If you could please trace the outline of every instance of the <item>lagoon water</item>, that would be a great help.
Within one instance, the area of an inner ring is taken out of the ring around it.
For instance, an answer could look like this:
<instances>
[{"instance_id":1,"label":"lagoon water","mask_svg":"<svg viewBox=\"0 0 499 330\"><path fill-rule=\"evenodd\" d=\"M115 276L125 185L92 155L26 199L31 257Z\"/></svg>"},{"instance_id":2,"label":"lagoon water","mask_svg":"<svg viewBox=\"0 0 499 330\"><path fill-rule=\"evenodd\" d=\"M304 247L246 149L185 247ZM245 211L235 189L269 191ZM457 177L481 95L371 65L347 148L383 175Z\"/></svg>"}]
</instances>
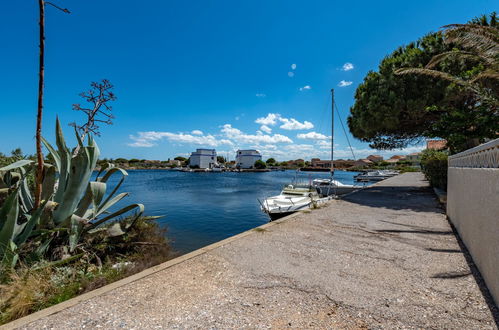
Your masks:
<instances>
[{"instance_id":1,"label":"lagoon water","mask_svg":"<svg viewBox=\"0 0 499 330\"><path fill-rule=\"evenodd\" d=\"M122 206L136 202L145 204L145 215L164 215L158 221L167 228L167 235L175 249L181 253L186 253L258 226L268 222L268 216L261 211L258 199L279 194L284 185L290 184L296 177L301 182L307 182L314 178L329 178L329 173L285 171L278 171L258 173L238 173L234 172L212 173L194 173L160 170L129 170L129 175L120 189L120 192L129 192L130 196L122 202ZM335 179L345 183L352 183L355 172L335 171Z\"/></svg>"}]
</instances>

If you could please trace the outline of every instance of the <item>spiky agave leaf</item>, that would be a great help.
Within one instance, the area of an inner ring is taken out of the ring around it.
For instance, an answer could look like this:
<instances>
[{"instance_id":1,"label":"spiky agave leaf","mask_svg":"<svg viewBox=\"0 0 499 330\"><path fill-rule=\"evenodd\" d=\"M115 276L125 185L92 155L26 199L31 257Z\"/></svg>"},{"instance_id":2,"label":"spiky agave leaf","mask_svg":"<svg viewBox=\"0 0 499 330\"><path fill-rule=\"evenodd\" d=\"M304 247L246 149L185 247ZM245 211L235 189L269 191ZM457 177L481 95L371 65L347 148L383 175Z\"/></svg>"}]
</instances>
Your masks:
<instances>
[{"instance_id":1,"label":"spiky agave leaf","mask_svg":"<svg viewBox=\"0 0 499 330\"><path fill-rule=\"evenodd\" d=\"M0 168L0 172L3 172L12 171L12 170L21 168L25 166L33 163L33 161L29 160L19 160L7 166L3 167Z\"/></svg>"},{"instance_id":2,"label":"spiky agave leaf","mask_svg":"<svg viewBox=\"0 0 499 330\"><path fill-rule=\"evenodd\" d=\"M110 220L128 212L134 209L138 209L136 216L132 222L126 226L127 229L131 228L139 217L143 214L144 210L144 205L142 204L131 204L109 215L94 222L92 222L88 228L88 230L95 228L104 223Z\"/></svg>"},{"instance_id":3,"label":"spiky agave leaf","mask_svg":"<svg viewBox=\"0 0 499 330\"><path fill-rule=\"evenodd\" d=\"M17 224L19 213L19 191L20 190L16 189L9 195L5 201L0 209L0 255L3 255L10 245L10 243L14 238L14 233L16 232L18 224Z\"/></svg>"},{"instance_id":4,"label":"spiky agave leaf","mask_svg":"<svg viewBox=\"0 0 499 330\"><path fill-rule=\"evenodd\" d=\"M128 175L128 173L124 170L118 167L110 166L103 177L99 177L98 175L96 180L103 183L107 183L107 182L112 175L116 173L120 173L121 175L120 181L117 183L111 192L103 203L104 204L106 204L114 195L118 190Z\"/></svg>"}]
</instances>

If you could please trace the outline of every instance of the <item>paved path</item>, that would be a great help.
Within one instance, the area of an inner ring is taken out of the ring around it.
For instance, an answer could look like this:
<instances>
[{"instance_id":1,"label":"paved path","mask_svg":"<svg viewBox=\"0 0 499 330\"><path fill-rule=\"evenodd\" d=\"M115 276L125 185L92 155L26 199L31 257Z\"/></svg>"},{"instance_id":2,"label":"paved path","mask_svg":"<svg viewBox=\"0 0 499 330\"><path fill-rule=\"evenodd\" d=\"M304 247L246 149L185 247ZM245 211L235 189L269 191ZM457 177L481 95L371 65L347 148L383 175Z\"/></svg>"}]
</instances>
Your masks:
<instances>
[{"instance_id":1,"label":"paved path","mask_svg":"<svg viewBox=\"0 0 499 330\"><path fill-rule=\"evenodd\" d=\"M339 328L344 329L373 328L424 328L495 329L496 325L461 249L444 215L431 191L418 173L408 173L385 181L369 189L332 202L323 208L291 218L261 231L257 231L171 267L26 325L25 329L46 328L66 329L83 328L179 328L183 329L204 328Z\"/></svg>"}]
</instances>

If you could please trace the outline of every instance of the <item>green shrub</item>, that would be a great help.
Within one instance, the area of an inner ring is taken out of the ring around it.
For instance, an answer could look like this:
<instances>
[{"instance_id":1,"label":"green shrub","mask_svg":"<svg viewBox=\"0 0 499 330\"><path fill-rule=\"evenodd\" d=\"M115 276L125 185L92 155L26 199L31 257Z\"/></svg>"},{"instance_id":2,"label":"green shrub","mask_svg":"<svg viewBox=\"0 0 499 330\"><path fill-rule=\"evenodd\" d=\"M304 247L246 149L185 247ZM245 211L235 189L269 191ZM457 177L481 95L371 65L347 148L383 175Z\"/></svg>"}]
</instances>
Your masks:
<instances>
[{"instance_id":1,"label":"green shrub","mask_svg":"<svg viewBox=\"0 0 499 330\"><path fill-rule=\"evenodd\" d=\"M265 169L267 167L266 163L261 160L257 160L254 165L254 168L259 169Z\"/></svg>"},{"instance_id":2,"label":"green shrub","mask_svg":"<svg viewBox=\"0 0 499 330\"><path fill-rule=\"evenodd\" d=\"M403 166L395 169L399 171L399 173L414 172L420 172L420 169L417 167L405 166Z\"/></svg>"},{"instance_id":3,"label":"green shrub","mask_svg":"<svg viewBox=\"0 0 499 330\"><path fill-rule=\"evenodd\" d=\"M448 157L448 153L444 151L429 150L425 150L422 154L421 163L422 170L429 182L430 182L431 186L445 190L447 189L447 177Z\"/></svg>"}]
</instances>

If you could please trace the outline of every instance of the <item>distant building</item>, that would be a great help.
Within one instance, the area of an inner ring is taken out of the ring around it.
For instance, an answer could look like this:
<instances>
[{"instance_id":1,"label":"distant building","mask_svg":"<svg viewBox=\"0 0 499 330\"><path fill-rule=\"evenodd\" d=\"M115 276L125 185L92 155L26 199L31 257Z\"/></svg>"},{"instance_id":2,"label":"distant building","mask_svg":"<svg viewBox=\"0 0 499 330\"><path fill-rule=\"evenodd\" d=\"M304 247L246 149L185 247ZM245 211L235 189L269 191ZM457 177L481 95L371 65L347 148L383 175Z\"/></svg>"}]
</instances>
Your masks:
<instances>
[{"instance_id":1,"label":"distant building","mask_svg":"<svg viewBox=\"0 0 499 330\"><path fill-rule=\"evenodd\" d=\"M414 163L420 163L421 159L421 153L419 152L415 153L412 153L406 156L406 160L411 162Z\"/></svg>"},{"instance_id":2,"label":"distant building","mask_svg":"<svg viewBox=\"0 0 499 330\"><path fill-rule=\"evenodd\" d=\"M447 141L445 140L427 140L427 145L426 149L433 150L440 150L447 149Z\"/></svg>"},{"instance_id":3,"label":"distant building","mask_svg":"<svg viewBox=\"0 0 499 330\"><path fill-rule=\"evenodd\" d=\"M310 160L312 161L310 166L316 168L327 168L327 169L331 168L331 160L322 160L318 158L314 158ZM334 161L334 168L347 168L353 166L354 162L353 160L347 160L339 159Z\"/></svg>"},{"instance_id":4,"label":"distant building","mask_svg":"<svg viewBox=\"0 0 499 330\"><path fill-rule=\"evenodd\" d=\"M236 153L236 167L239 168L246 169L253 168L256 161L262 159L262 157L259 151L252 149L248 150L238 150Z\"/></svg>"},{"instance_id":5,"label":"distant building","mask_svg":"<svg viewBox=\"0 0 499 330\"><path fill-rule=\"evenodd\" d=\"M367 159L358 159L360 160L356 160L353 165L356 167L367 167L373 164L373 162L371 160Z\"/></svg>"},{"instance_id":6,"label":"distant building","mask_svg":"<svg viewBox=\"0 0 499 330\"><path fill-rule=\"evenodd\" d=\"M366 158L372 162L379 162L383 161L383 156L377 155L370 155Z\"/></svg>"},{"instance_id":7,"label":"distant building","mask_svg":"<svg viewBox=\"0 0 499 330\"><path fill-rule=\"evenodd\" d=\"M217 160L217 155L215 149L196 149L196 151L191 153L189 164L190 167L208 168L212 168L217 165L218 165Z\"/></svg>"},{"instance_id":8,"label":"distant building","mask_svg":"<svg viewBox=\"0 0 499 330\"><path fill-rule=\"evenodd\" d=\"M183 163L179 160L175 160L176 159L172 160L170 160L166 163L169 165L176 166L181 166L182 164Z\"/></svg>"},{"instance_id":9,"label":"distant building","mask_svg":"<svg viewBox=\"0 0 499 330\"><path fill-rule=\"evenodd\" d=\"M398 163L401 159L395 158L391 158L385 161L386 162L393 165L394 164Z\"/></svg>"},{"instance_id":10,"label":"distant building","mask_svg":"<svg viewBox=\"0 0 499 330\"><path fill-rule=\"evenodd\" d=\"M397 162L402 161L406 159L406 157L401 155L393 155L393 156L386 160L384 161L386 162L393 165L394 164L399 163Z\"/></svg>"},{"instance_id":11,"label":"distant building","mask_svg":"<svg viewBox=\"0 0 499 330\"><path fill-rule=\"evenodd\" d=\"M311 166L314 167L327 168L331 168L331 160L321 160L317 158L313 158L312 160L311 158Z\"/></svg>"},{"instance_id":12,"label":"distant building","mask_svg":"<svg viewBox=\"0 0 499 330\"><path fill-rule=\"evenodd\" d=\"M287 166L295 166L302 165L306 162L305 161L304 159L297 159L295 160L289 160L285 162L289 165Z\"/></svg>"}]
</instances>

